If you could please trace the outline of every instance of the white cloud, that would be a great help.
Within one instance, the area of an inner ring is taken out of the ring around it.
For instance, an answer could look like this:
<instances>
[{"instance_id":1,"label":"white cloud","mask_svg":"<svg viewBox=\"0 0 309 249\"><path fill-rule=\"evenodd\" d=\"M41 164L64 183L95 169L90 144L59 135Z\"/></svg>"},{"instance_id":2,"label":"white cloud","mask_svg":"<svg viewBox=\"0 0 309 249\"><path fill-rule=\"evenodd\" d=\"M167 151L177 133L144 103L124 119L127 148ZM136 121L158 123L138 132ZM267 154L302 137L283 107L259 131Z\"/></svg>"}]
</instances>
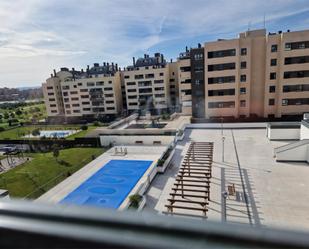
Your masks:
<instances>
[{"instance_id":1,"label":"white cloud","mask_svg":"<svg viewBox=\"0 0 309 249\"><path fill-rule=\"evenodd\" d=\"M80 68L91 62L114 61L123 66L131 62L131 57L140 55L151 48L168 41L185 38L189 40L197 36L208 34L212 35L233 34L247 27L248 22L251 22L253 27L262 24L264 12L269 23L274 20L309 9L307 5L307 0L270 0L266 1L254 0L190 0L137 0L133 1L121 0L90 0L86 1L78 0L51 0L47 1L33 0L2 0L0 4L0 85L18 84L22 82L39 83L45 80L52 69L63 66ZM18 67L18 73L12 73ZM30 70L32 66L35 70Z\"/></svg>"}]
</instances>

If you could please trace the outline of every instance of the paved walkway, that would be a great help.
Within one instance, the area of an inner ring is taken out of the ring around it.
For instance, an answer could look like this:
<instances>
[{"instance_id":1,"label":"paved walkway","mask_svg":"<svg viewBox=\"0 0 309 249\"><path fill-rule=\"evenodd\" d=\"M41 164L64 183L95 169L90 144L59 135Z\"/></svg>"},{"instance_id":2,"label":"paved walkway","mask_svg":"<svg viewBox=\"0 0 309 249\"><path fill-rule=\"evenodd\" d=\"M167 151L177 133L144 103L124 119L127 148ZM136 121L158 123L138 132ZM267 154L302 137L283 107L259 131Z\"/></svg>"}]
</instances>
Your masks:
<instances>
[{"instance_id":1,"label":"paved walkway","mask_svg":"<svg viewBox=\"0 0 309 249\"><path fill-rule=\"evenodd\" d=\"M274 148L286 143L284 142L270 142L266 137L265 129L227 129L222 132L225 139L225 143L224 163L222 159L222 137L221 130L208 129L187 129L184 140L177 144L176 148L176 152L172 160L174 166L168 169L165 174L158 175L153 182L147 193L147 205L144 211L160 213L166 210L165 205L180 164L189 144L191 140L198 141L210 141L214 142L214 152L213 175L210 190L210 197L211 201L209 207L208 218L213 220L225 220L225 209L227 222L236 223L251 224L254 226L277 226L285 228L309 229L309 196L308 192L309 184L308 178L309 174L309 168L307 163L279 163L275 161L274 154ZM226 201L226 210L224 207L224 200L222 196L222 192L227 190L227 186L234 184L236 192L234 196L229 196Z\"/></svg>"}]
</instances>

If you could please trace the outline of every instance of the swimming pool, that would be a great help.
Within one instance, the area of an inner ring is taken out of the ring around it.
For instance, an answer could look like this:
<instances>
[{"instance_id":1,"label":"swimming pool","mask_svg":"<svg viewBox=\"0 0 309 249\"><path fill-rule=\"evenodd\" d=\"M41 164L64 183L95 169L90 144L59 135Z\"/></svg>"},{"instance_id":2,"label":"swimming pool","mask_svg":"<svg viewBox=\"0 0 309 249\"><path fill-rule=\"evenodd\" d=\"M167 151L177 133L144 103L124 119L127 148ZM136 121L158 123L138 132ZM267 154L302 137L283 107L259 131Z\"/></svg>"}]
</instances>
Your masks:
<instances>
[{"instance_id":1,"label":"swimming pool","mask_svg":"<svg viewBox=\"0 0 309 249\"><path fill-rule=\"evenodd\" d=\"M63 138L76 133L79 130L40 130L40 134L37 136L33 136L32 134L24 136L27 137L39 137L58 138Z\"/></svg>"},{"instance_id":2,"label":"swimming pool","mask_svg":"<svg viewBox=\"0 0 309 249\"><path fill-rule=\"evenodd\" d=\"M66 204L89 205L93 206L117 209L125 199L152 163L154 161L138 160L110 160L106 165L99 170L64 198L60 203Z\"/></svg>"}]
</instances>

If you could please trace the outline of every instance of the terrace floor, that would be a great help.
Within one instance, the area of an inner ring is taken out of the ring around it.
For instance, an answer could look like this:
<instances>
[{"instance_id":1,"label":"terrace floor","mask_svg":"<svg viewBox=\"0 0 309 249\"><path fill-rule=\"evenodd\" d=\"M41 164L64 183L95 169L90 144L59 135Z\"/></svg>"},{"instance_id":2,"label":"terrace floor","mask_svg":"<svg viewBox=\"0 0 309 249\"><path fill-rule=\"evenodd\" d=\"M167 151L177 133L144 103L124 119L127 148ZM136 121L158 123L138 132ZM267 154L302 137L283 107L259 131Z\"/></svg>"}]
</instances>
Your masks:
<instances>
[{"instance_id":1,"label":"terrace floor","mask_svg":"<svg viewBox=\"0 0 309 249\"><path fill-rule=\"evenodd\" d=\"M217 129L188 129L185 133L185 138L177 144L175 153L170 166L164 174L156 176L147 193L147 203L144 210L150 212L161 213L167 210L165 206L172 186L179 167L191 141L203 141L214 142L213 177L211 181L209 210L207 215L210 220L225 220L222 192L227 190L228 185L235 184L236 194L227 198L226 203L226 218L227 222L250 224L257 226L275 226L288 229L309 229L309 198L308 187L309 165L305 163L290 163L276 162L274 156L274 148L289 142L274 142L267 139L265 129L223 129L225 143L224 163L222 159L222 131Z\"/></svg>"}]
</instances>

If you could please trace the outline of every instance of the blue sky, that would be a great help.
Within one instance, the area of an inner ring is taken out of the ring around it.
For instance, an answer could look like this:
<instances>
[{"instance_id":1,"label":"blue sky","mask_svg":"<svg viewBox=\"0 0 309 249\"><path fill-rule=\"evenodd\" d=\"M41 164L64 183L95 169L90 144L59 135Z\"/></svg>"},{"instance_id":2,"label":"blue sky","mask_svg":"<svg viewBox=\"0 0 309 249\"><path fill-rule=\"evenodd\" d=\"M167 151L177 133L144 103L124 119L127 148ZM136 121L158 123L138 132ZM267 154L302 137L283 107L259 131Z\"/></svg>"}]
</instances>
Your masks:
<instances>
[{"instance_id":1,"label":"blue sky","mask_svg":"<svg viewBox=\"0 0 309 249\"><path fill-rule=\"evenodd\" d=\"M138 57L146 53L163 52L168 59L175 58L187 46L196 46L198 42L212 41L221 38L234 38L240 32L247 30L250 22L250 29L262 28L264 13L266 18L266 27L268 31L309 29L309 0L175 0L83 0L0 0L0 86L17 87L40 85L50 74L54 68L66 67L80 69L97 62L102 63L103 61L116 62L122 67L131 63L133 56Z\"/></svg>"}]
</instances>

